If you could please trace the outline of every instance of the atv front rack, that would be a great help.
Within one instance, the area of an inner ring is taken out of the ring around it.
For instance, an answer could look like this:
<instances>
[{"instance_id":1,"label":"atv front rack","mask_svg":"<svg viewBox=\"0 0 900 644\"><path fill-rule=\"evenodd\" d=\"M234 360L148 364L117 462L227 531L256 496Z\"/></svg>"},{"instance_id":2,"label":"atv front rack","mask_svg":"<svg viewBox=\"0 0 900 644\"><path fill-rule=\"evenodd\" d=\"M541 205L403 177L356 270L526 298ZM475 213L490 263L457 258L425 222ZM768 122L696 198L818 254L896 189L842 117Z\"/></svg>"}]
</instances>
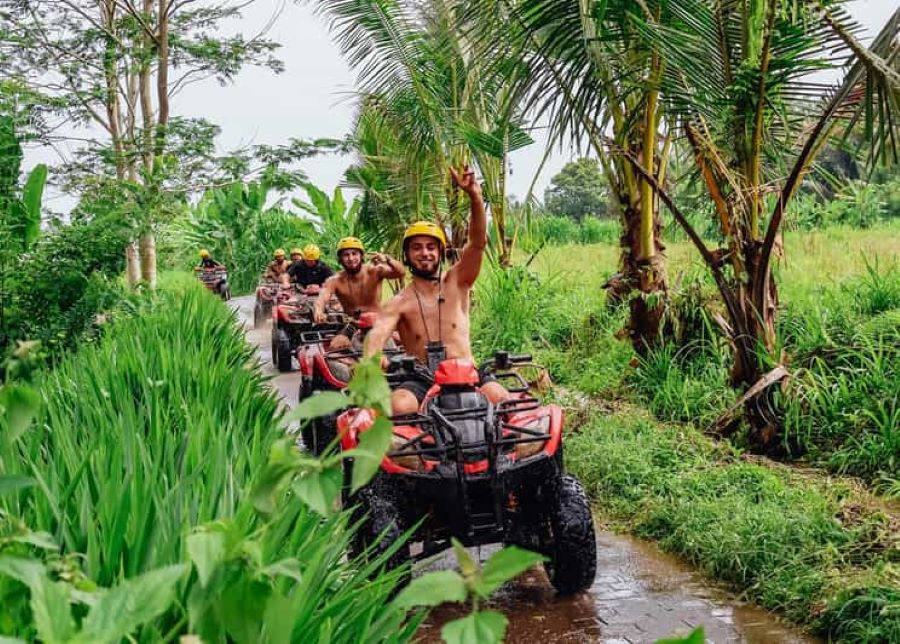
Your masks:
<instances>
[{"instance_id":1,"label":"atv front rack","mask_svg":"<svg viewBox=\"0 0 900 644\"><path fill-rule=\"evenodd\" d=\"M503 493L498 464L500 455L515 449L518 444L544 442L550 439L550 432L509 424L508 417L514 414L537 409L540 405L538 400L529 396L522 396L504 401L496 405L488 403L468 409L458 410L441 409L436 404L430 407L427 415L417 414L391 417L393 423L422 428L422 432L387 453L389 458L410 456L442 461L452 461L455 465L457 493L463 508L463 524L459 526L460 533L473 540L477 531L491 530L503 524L503 512L501 501ZM466 469L466 456L485 453L487 457L488 465L486 472L494 503L492 509L493 528L486 527L484 518L471 512L469 485ZM455 423L465 420L483 420L484 440L463 445ZM504 429L515 431L515 436L504 436ZM435 446L425 444L425 439L431 437Z\"/></svg>"}]
</instances>

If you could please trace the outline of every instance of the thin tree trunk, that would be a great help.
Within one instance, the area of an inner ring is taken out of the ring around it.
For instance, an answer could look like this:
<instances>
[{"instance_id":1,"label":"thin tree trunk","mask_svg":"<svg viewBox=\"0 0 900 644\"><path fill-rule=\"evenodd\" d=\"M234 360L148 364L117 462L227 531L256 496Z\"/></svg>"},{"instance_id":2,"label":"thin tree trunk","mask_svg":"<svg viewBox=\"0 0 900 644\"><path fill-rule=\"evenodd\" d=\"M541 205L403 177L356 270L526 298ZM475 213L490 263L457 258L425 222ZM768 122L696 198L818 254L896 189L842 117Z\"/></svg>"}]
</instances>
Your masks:
<instances>
[{"instance_id":1,"label":"thin tree trunk","mask_svg":"<svg viewBox=\"0 0 900 644\"><path fill-rule=\"evenodd\" d=\"M126 277L128 285L132 288L137 285L141 278L141 266L139 258L137 243L131 242L125 247L126 265Z\"/></svg>"},{"instance_id":2,"label":"thin tree trunk","mask_svg":"<svg viewBox=\"0 0 900 644\"><path fill-rule=\"evenodd\" d=\"M141 278L147 285L151 289L155 289L157 284L157 270L156 253L155 236L151 230L142 234L139 240L139 248L141 264Z\"/></svg>"}]
</instances>

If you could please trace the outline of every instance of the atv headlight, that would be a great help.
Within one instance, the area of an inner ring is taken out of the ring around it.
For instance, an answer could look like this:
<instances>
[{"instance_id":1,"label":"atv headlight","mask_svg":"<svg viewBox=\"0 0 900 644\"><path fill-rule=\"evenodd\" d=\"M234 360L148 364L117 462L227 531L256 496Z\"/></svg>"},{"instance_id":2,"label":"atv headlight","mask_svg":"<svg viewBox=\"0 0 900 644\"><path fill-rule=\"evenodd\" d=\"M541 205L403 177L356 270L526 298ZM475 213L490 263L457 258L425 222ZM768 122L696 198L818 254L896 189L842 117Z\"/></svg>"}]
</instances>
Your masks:
<instances>
[{"instance_id":1,"label":"atv headlight","mask_svg":"<svg viewBox=\"0 0 900 644\"><path fill-rule=\"evenodd\" d=\"M522 426L533 432L540 432L546 435L543 440L538 440L538 437L532 437L530 433L523 432L518 435L522 438L535 438L535 440L516 444L515 448L515 452L517 459L521 460L537 454L543 449L547 439L549 439L549 434L551 418L549 414L545 414Z\"/></svg>"}]
</instances>

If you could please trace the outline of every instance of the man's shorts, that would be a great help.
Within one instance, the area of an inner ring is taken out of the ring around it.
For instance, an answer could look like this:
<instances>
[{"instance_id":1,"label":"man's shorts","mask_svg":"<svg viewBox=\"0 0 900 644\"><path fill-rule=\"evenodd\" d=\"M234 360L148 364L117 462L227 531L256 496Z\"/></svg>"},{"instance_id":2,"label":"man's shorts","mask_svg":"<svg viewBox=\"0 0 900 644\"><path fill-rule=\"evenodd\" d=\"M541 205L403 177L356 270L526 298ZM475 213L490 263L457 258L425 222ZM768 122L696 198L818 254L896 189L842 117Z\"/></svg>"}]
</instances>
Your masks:
<instances>
[{"instance_id":1,"label":"man's shorts","mask_svg":"<svg viewBox=\"0 0 900 644\"><path fill-rule=\"evenodd\" d=\"M414 395L418 403L421 404L425 398L431 385L421 380L408 380L400 384L396 389L402 389L408 391ZM492 374L486 374L480 384L484 385L491 382L497 382L496 377Z\"/></svg>"}]
</instances>

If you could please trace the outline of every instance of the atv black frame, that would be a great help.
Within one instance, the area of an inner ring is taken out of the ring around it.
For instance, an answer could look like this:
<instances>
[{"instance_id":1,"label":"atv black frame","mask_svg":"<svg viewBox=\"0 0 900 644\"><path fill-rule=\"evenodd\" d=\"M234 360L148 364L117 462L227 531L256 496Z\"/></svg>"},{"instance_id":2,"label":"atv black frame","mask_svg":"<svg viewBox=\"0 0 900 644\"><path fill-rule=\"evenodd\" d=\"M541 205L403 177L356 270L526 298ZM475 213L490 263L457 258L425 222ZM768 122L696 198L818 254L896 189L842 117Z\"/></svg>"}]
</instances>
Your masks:
<instances>
[{"instance_id":1,"label":"atv black frame","mask_svg":"<svg viewBox=\"0 0 900 644\"><path fill-rule=\"evenodd\" d=\"M431 471L388 472L383 467L371 484L352 496L344 496L347 503L355 506L359 519L368 514L361 527L358 552L383 551L403 531L418 524L410 541L423 543L421 551L413 557L406 543L390 559L390 566L425 559L450 547L453 536L469 547L495 543L514 544L546 555L549 560L545 567L552 584L562 594L583 590L593 582L596 570L596 545L589 503L580 482L565 473L561 439L552 455L543 449L518 461L505 457L519 445L549 441L551 432L549 425L546 431L510 424L510 415L539 409L542 403L528 393L528 384L513 367L531 364L531 356L498 352L478 369L482 380L490 372L500 381L513 381L508 389L515 397L494 406L487 400L475 407L451 410L440 407L440 397L433 399L424 413L391 418L395 424L421 428L423 432L387 452L388 459L429 458L440 462ZM404 357L402 365L387 377L394 386L412 377L428 378L433 371ZM463 445L457 427L458 422L484 420L484 440ZM466 463L487 460L487 469L478 473L466 472ZM345 489L349 489L352 465L347 459L345 469ZM504 437L504 430L512 430L512 434Z\"/></svg>"}]
</instances>

